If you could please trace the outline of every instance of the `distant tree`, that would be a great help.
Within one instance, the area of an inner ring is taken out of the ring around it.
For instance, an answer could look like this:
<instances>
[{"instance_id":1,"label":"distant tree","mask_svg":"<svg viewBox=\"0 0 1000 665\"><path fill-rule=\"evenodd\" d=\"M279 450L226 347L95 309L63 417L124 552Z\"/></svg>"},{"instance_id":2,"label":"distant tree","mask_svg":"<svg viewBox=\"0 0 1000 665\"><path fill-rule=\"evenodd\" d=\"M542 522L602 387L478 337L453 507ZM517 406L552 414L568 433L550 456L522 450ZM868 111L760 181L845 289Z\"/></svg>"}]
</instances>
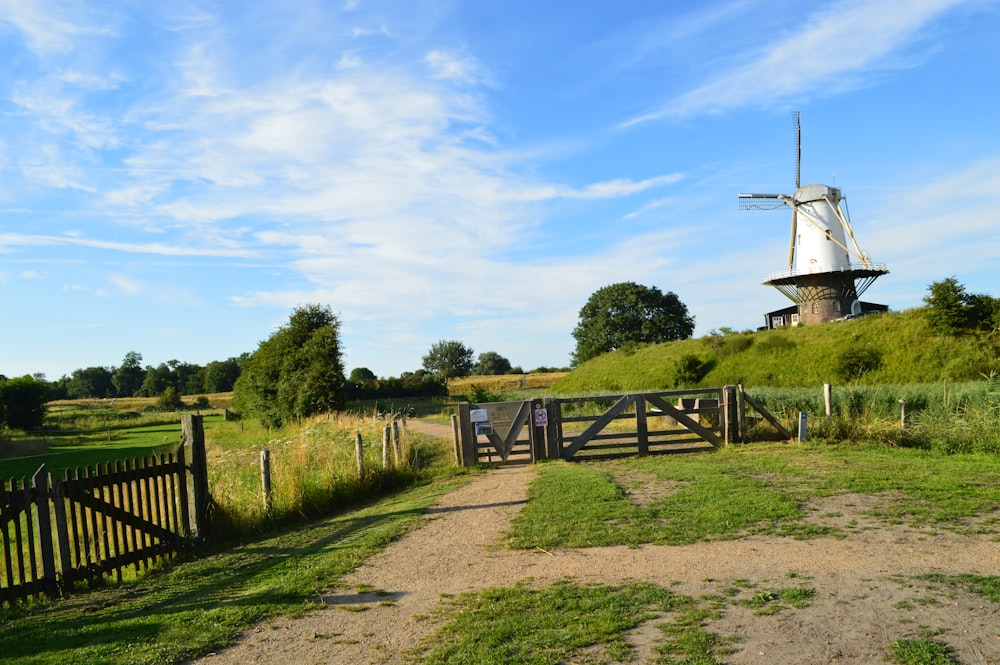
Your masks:
<instances>
[{"instance_id":1,"label":"distant tree","mask_svg":"<svg viewBox=\"0 0 1000 665\"><path fill-rule=\"evenodd\" d=\"M965 327L980 328L1000 328L1000 301L986 294L970 294L954 276L928 285L928 294L922 299L928 308L928 320L935 329L948 333L954 333Z\"/></svg>"},{"instance_id":2,"label":"distant tree","mask_svg":"<svg viewBox=\"0 0 1000 665\"><path fill-rule=\"evenodd\" d=\"M69 397L74 399L115 397L116 393L112 378L112 369L105 367L91 367L74 370L67 384L67 393Z\"/></svg>"},{"instance_id":3,"label":"distant tree","mask_svg":"<svg viewBox=\"0 0 1000 665\"><path fill-rule=\"evenodd\" d=\"M30 376L18 378L0 380L0 428L5 426L11 429L27 430L40 428L43 423L46 412L46 404L49 394L49 387L47 383Z\"/></svg>"},{"instance_id":4,"label":"distant tree","mask_svg":"<svg viewBox=\"0 0 1000 665\"><path fill-rule=\"evenodd\" d=\"M118 397L131 397L138 394L145 377L145 371L142 366L142 354L131 350L125 356L121 365L112 372L112 381Z\"/></svg>"},{"instance_id":5,"label":"distant tree","mask_svg":"<svg viewBox=\"0 0 1000 665\"><path fill-rule=\"evenodd\" d=\"M954 277L950 277L943 280L930 284L928 288L928 295L923 298L924 302L928 307L928 319L933 327L944 332L953 332L965 326L968 320L966 301L968 296L964 286Z\"/></svg>"},{"instance_id":6,"label":"distant tree","mask_svg":"<svg viewBox=\"0 0 1000 665\"><path fill-rule=\"evenodd\" d=\"M432 345L427 355L422 357L422 365L424 369L444 379L468 376L473 368L473 350L465 346L462 342L455 340L440 340Z\"/></svg>"},{"instance_id":7,"label":"distant tree","mask_svg":"<svg viewBox=\"0 0 1000 665\"><path fill-rule=\"evenodd\" d=\"M378 377L371 370L365 367L360 367L352 370L348 380L352 383L355 384L361 385L376 381Z\"/></svg>"},{"instance_id":8,"label":"distant tree","mask_svg":"<svg viewBox=\"0 0 1000 665\"><path fill-rule=\"evenodd\" d=\"M160 363L157 367L147 366L144 379L140 389L140 395L148 397L155 397L161 395L167 387L172 385L173 377L173 373L170 367L165 363Z\"/></svg>"},{"instance_id":9,"label":"distant tree","mask_svg":"<svg viewBox=\"0 0 1000 665\"><path fill-rule=\"evenodd\" d=\"M490 351L479 354L477 362L472 370L472 374L477 375L502 375L508 373L511 369L511 364L508 359L493 351Z\"/></svg>"},{"instance_id":10,"label":"distant tree","mask_svg":"<svg viewBox=\"0 0 1000 665\"><path fill-rule=\"evenodd\" d=\"M184 406L180 395L173 386L168 385L159 396L157 399L157 407L164 410L175 410Z\"/></svg>"},{"instance_id":11,"label":"distant tree","mask_svg":"<svg viewBox=\"0 0 1000 665\"><path fill-rule=\"evenodd\" d=\"M658 343L689 338L694 333L694 318L689 315L687 308L673 292L662 293L657 287L648 287L631 282L622 282L603 287L594 293L580 311L578 324L572 334L577 343L572 359L574 366L602 354L622 347L628 344Z\"/></svg>"},{"instance_id":12,"label":"distant tree","mask_svg":"<svg viewBox=\"0 0 1000 665\"><path fill-rule=\"evenodd\" d=\"M288 420L343 408L346 382L342 363L339 336L340 323L329 307L318 305L307 305L293 310L288 323L259 344L258 348L246 362L234 388L233 405L237 411L256 417L267 426L279 426Z\"/></svg>"},{"instance_id":13,"label":"distant tree","mask_svg":"<svg viewBox=\"0 0 1000 665\"><path fill-rule=\"evenodd\" d=\"M240 363L238 358L230 358L225 361L212 361L205 366L202 377L202 390L206 393L231 392L240 374Z\"/></svg>"}]
</instances>

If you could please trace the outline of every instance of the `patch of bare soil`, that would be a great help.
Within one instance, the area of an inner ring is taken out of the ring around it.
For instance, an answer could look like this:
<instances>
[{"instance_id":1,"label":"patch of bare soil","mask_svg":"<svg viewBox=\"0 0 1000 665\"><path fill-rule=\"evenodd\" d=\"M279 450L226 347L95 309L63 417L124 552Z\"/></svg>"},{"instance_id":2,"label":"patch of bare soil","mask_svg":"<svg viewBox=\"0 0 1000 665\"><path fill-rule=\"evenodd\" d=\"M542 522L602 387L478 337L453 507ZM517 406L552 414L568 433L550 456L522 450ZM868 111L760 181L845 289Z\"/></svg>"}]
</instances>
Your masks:
<instances>
[{"instance_id":1,"label":"patch of bare soil","mask_svg":"<svg viewBox=\"0 0 1000 665\"><path fill-rule=\"evenodd\" d=\"M265 663L347 663L360 665L407 662L407 652L434 633L435 623L428 618L444 595L526 581L542 585L568 576L584 583L642 580L697 598L741 587L743 595L794 586L815 589L811 604L803 608L784 607L769 615L731 601L706 629L733 640L725 663L885 663L892 641L935 632L965 664L1000 663L1000 607L956 587L945 587L914 579L924 573L997 575L1000 562L1000 544L991 536L925 532L894 525L847 529L845 537L804 540L763 537L680 546L615 547L545 551L512 551L500 547L505 530L526 500L526 488L537 472L531 466L492 470L449 495L428 512L425 524L372 558L320 599L326 606L299 619L279 619L256 627L230 649L197 661L205 665ZM847 495L827 499L814 511L825 523L870 526L862 514L871 502L869 497ZM636 663L650 662L658 635L654 619L630 636L637 649Z\"/></svg>"}]
</instances>

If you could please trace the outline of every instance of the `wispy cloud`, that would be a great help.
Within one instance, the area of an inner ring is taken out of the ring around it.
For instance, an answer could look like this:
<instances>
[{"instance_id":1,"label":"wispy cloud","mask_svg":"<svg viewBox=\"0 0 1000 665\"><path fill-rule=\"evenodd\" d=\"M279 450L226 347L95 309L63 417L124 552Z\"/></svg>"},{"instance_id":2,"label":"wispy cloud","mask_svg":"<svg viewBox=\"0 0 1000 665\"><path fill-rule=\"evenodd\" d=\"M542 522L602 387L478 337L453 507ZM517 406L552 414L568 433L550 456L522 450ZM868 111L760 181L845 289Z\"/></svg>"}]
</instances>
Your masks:
<instances>
[{"instance_id":1,"label":"wispy cloud","mask_svg":"<svg viewBox=\"0 0 1000 665\"><path fill-rule=\"evenodd\" d=\"M746 106L768 106L795 95L806 94L829 94L860 86L887 69L912 66L919 56L902 51L917 40L935 19L965 0L915 0L907 4L904 12L895 0L848 0L816 11L799 24L792 23L792 32L757 52L746 54L747 63L718 74L706 83L672 99L656 110L636 116L621 125L627 127L667 117L686 117L701 113L713 113Z\"/></svg>"}]
</instances>

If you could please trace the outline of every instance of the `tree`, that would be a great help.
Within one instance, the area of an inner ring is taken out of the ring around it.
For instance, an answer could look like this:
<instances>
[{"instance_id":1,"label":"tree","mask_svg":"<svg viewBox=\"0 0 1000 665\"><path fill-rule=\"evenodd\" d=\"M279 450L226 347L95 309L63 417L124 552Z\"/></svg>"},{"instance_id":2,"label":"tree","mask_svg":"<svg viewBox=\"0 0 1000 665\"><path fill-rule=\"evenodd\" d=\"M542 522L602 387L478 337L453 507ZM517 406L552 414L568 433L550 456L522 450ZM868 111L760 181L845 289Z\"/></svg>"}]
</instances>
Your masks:
<instances>
[{"instance_id":1,"label":"tree","mask_svg":"<svg viewBox=\"0 0 1000 665\"><path fill-rule=\"evenodd\" d=\"M455 340L440 340L432 345L427 355L422 357L422 365L424 369L443 379L447 379L466 376L470 374L473 368L473 350L465 346L462 342Z\"/></svg>"},{"instance_id":2,"label":"tree","mask_svg":"<svg viewBox=\"0 0 1000 665\"><path fill-rule=\"evenodd\" d=\"M371 370L366 367L360 367L352 370L348 380L353 384L362 385L376 381L377 377Z\"/></svg>"},{"instance_id":3,"label":"tree","mask_svg":"<svg viewBox=\"0 0 1000 665\"><path fill-rule=\"evenodd\" d=\"M112 370L105 367L90 367L75 370L67 384L67 393L72 399L89 398L115 397L115 389L112 379Z\"/></svg>"},{"instance_id":4,"label":"tree","mask_svg":"<svg viewBox=\"0 0 1000 665\"><path fill-rule=\"evenodd\" d=\"M694 333L694 318L689 315L687 308L673 292L662 293L657 287L648 287L631 282L624 282L606 286L593 293L579 313L579 322L572 334L578 344L571 360L575 366L604 353L612 351L630 343L659 343L689 338Z\"/></svg>"},{"instance_id":5,"label":"tree","mask_svg":"<svg viewBox=\"0 0 1000 665\"><path fill-rule=\"evenodd\" d=\"M280 328L267 339L259 344L258 349L244 363L241 374L234 387L233 405L236 410L256 417L267 426L281 426L285 421L343 408L346 383L341 356L339 337L339 321L328 306L311 304L293 310L288 323Z\"/></svg>"},{"instance_id":6,"label":"tree","mask_svg":"<svg viewBox=\"0 0 1000 665\"><path fill-rule=\"evenodd\" d=\"M0 380L0 427L5 426L12 429L29 430L38 428L43 424L49 392L48 384L30 376L18 378Z\"/></svg>"},{"instance_id":7,"label":"tree","mask_svg":"<svg viewBox=\"0 0 1000 665\"><path fill-rule=\"evenodd\" d=\"M225 361L211 361L204 367L202 388L205 393L231 392L240 374L240 361L236 358L230 358Z\"/></svg>"},{"instance_id":8,"label":"tree","mask_svg":"<svg viewBox=\"0 0 1000 665\"><path fill-rule=\"evenodd\" d=\"M954 333L965 327L982 328L996 328L1000 323L1000 301L986 294L970 294L954 276L928 285L928 295L922 299L928 307L928 319L932 326L941 332Z\"/></svg>"},{"instance_id":9,"label":"tree","mask_svg":"<svg viewBox=\"0 0 1000 665\"><path fill-rule=\"evenodd\" d=\"M125 356L121 365L112 372L112 381L118 397L131 397L138 394L145 377L145 371L142 366L142 355L137 352L130 351Z\"/></svg>"},{"instance_id":10,"label":"tree","mask_svg":"<svg viewBox=\"0 0 1000 665\"><path fill-rule=\"evenodd\" d=\"M490 376L507 374L511 369L511 364L508 359L493 351L490 351L479 354L477 362L472 370L472 374Z\"/></svg>"}]
</instances>

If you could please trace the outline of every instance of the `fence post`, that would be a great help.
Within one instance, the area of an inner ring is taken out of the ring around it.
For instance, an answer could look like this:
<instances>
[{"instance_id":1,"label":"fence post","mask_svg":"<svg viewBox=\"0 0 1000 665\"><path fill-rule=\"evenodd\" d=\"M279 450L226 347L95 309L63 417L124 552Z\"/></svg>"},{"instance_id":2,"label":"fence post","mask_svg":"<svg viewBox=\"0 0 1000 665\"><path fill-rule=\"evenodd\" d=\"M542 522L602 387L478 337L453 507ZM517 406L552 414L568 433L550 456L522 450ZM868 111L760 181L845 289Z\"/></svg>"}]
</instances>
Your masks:
<instances>
[{"instance_id":1,"label":"fence post","mask_svg":"<svg viewBox=\"0 0 1000 665\"><path fill-rule=\"evenodd\" d=\"M459 424L459 419L457 414L451 414L450 418L452 427L455 460L457 466L462 466L462 455L461 438Z\"/></svg>"},{"instance_id":2,"label":"fence post","mask_svg":"<svg viewBox=\"0 0 1000 665\"><path fill-rule=\"evenodd\" d=\"M270 466L270 453L268 449L262 449L260 453L261 476L263 505L266 514L270 515L272 511L272 492Z\"/></svg>"},{"instance_id":3,"label":"fence post","mask_svg":"<svg viewBox=\"0 0 1000 665\"><path fill-rule=\"evenodd\" d=\"M355 432L355 452L357 469L357 473L359 481L363 481L364 477L364 461L363 444L361 432L359 430Z\"/></svg>"},{"instance_id":4,"label":"fence post","mask_svg":"<svg viewBox=\"0 0 1000 665\"><path fill-rule=\"evenodd\" d=\"M73 575L69 541L69 531L66 513L66 490L60 478L50 474L49 479L52 494L55 523L55 529L58 542L59 556L59 563L58 568L62 574L62 584L64 588L71 588Z\"/></svg>"},{"instance_id":5,"label":"fence post","mask_svg":"<svg viewBox=\"0 0 1000 665\"><path fill-rule=\"evenodd\" d=\"M531 401L530 408L529 438L530 444L532 461L535 462L546 458L546 447L545 428L548 423L548 416L546 408L542 399L535 399Z\"/></svg>"},{"instance_id":6,"label":"fence post","mask_svg":"<svg viewBox=\"0 0 1000 665\"><path fill-rule=\"evenodd\" d=\"M402 467L402 456L400 438L400 430L398 421L394 418L391 425L392 429L393 446L395 455L395 462L398 467Z\"/></svg>"},{"instance_id":7,"label":"fence post","mask_svg":"<svg viewBox=\"0 0 1000 665\"><path fill-rule=\"evenodd\" d=\"M739 439L740 443L746 443L747 432L746 417L745 395L744 391L743 384L737 384L737 395L739 418Z\"/></svg>"},{"instance_id":8,"label":"fence post","mask_svg":"<svg viewBox=\"0 0 1000 665\"><path fill-rule=\"evenodd\" d=\"M725 444L730 445L739 441L740 437L739 406L737 396L737 388L733 385L726 385L721 390L719 407L721 412L722 427Z\"/></svg>"},{"instance_id":9,"label":"fence post","mask_svg":"<svg viewBox=\"0 0 1000 665\"><path fill-rule=\"evenodd\" d=\"M830 426L832 414L832 389L831 384L827 383L824 386L824 397L825 407L826 425L828 429Z\"/></svg>"},{"instance_id":10,"label":"fence post","mask_svg":"<svg viewBox=\"0 0 1000 665\"><path fill-rule=\"evenodd\" d=\"M392 467L391 444L391 430L390 426L386 425L383 430L382 449L383 447L383 469L387 470Z\"/></svg>"},{"instance_id":11,"label":"fence post","mask_svg":"<svg viewBox=\"0 0 1000 665\"><path fill-rule=\"evenodd\" d=\"M561 405L556 398L545 397L545 405L548 416L548 425L546 429L547 459L561 459L561 445L560 438L562 433L561 422Z\"/></svg>"},{"instance_id":12,"label":"fence post","mask_svg":"<svg viewBox=\"0 0 1000 665\"><path fill-rule=\"evenodd\" d=\"M476 465L478 461L476 445L476 438L474 426L471 421L471 406L465 402L461 402L458 406L459 417L460 421L461 445L461 455L463 467L472 467Z\"/></svg>"},{"instance_id":13,"label":"fence post","mask_svg":"<svg viewBox=\"0 0 1000 665\"><path fill-rule=\"evenodd\" d=\"M906 410L906 403L905 399L899 399L900 415L900 428L905 431L908 425Z\"/></svg>"},{"instance_id":14,"label":"fence post","mask_svg":"<svg viewBox=\"0 0 1000 665\"><path fill-rule=\"evenodd\" d=\"M42 576L42 583L45 594L50 598L56 598L58 594L58 588L48 495L48 476L44 462L32 477L32 485L38 531L39 545L41 550Z\"/></svg>"},{"instance_id":15,"label":"fence post","mask_svg":"<svg viewBox=\"0 0 1000 665\"><path fill-rule=\"evenodd\" d=\"M191 522L189 531L194 538L203 539L207 536L208 524L208 509L210 502L208 483L207 464L202 415L184 414L182 418L182 446L185 450L185 458L188 464L187 482L188 486L189 514Z\"/></svg>"},{"instance_id":16,"label":"fence post","mask_svg":"<svg viewBox=\"0 0 1000 665\"><path fill-rule=\"evenodd\" d=\"M798 438L798 442L802 443L806 440L807 436L807 412L799 412Z\"/></svg>"}]
</instances>

